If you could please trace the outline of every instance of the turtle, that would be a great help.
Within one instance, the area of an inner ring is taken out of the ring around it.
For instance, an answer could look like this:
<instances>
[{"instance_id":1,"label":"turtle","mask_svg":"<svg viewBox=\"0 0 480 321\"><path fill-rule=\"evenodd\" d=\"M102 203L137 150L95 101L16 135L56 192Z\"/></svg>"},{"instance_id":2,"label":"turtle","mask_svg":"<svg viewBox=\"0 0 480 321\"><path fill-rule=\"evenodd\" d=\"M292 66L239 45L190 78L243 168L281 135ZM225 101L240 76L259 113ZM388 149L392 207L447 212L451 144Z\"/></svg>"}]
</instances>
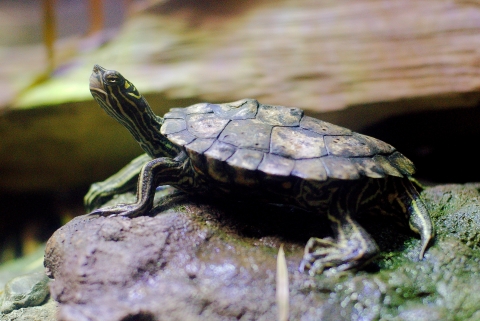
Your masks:
<instances>
[{"instance_id":1,"label":"turtle","mask_svg":"<svg viewBox=\"0 0 480 321\"><path fill-rule=\"evenodd\" d=\"M308 240L299 269L313 275L328 271L336 272L359 268L372 260L380 251L374 239L356 220L366 213L387 215L406 226L421 238L420 259L422 259L434 236L434 228L428 211L421 198L412 175L416 171L413 163L393 147L382 141L306 115L302 109L297 108L263 104L254 99L243 99L228 103L200 103L184 108L171 108L163 117L157 116L135 86L118 72L95 65L90 78L90 92L101 108L129 131L145 152L113 176L102 182L93 184L83 200L91 215L134 217L145 215L152 209L155 190L160 186L170 185L187 193L212 197L218 197L291 206L326 217L334 237L319 238L313 237ZM136 203L100 207L104 202L116 195L136 188Z\"/></svg>"}]
</instances>

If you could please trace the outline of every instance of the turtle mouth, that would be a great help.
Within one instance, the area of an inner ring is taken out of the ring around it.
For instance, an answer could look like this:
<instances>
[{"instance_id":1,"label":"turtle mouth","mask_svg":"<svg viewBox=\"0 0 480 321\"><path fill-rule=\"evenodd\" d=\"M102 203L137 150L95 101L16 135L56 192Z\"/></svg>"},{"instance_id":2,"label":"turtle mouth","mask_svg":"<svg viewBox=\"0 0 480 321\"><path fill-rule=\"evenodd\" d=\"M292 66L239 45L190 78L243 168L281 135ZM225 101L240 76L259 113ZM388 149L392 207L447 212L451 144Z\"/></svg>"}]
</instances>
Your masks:
<instances>
[{"instance_id":1,"label":"turtle mouth","mask_svg":"<svg viewBox=\"0 0 480 321\"><path fill-rule=\"evenodd\" d=\"M90 77L89 82L90 90L93 91L98 91L103 93L105 92L104 88L103 79L103 75L106 70L102 67L98 65L94 65L92 73Z\"/></svg>"}]
</instances>

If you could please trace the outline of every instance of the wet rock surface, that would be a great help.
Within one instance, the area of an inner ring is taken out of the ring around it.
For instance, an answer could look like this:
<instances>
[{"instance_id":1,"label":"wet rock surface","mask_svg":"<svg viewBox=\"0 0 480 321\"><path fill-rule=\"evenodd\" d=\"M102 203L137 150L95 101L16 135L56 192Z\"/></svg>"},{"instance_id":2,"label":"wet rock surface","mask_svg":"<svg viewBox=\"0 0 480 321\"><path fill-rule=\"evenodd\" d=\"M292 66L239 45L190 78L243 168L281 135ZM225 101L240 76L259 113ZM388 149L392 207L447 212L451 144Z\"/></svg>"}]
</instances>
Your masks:
<instances>
[{"instance_id":1,"label":"wet rock surface","mask_svg":"<svg viewBox=\"0 0 480 321\"><path fill-rule=\"evenodd\" d=\"M399 321L422 320L478 320L480 305L480 267L480 252L478 246L480 211L478 185L439 185L422 193L437 228L436 242L426 253L424 260L417 261L419 240L388 221L365 218L361 222L378 242L383 254L361 271L311 277L297 271L305 243L310 236L326 237L329 233L324 220L308 213L272 206L260 206L241 203L222 203L199 199L176 193L157 199L157 205L148 216L131 219L81 216L76 218L56 232L47 243L45 262L49 276L54 279L51 283L51 296L60 303L58 320L275 320L277 312L275 297L276 257L280 243L284 244L289 274L290 320L388 320Z\"/></svg>"},{"instance_id":2,"label":"wet rock surface","mask_svg":"<svg viewBox=\"0 0 480 321\"><path fill-rule=\"evenodd\" d=\"M17 277L11 280L5 285L2 303L0 308L0 312L5 314L24 307L36 306L42 304L47 298L49 294L48 284L49 280L45 273L41 272L37 272Z\"/></svg>"}]
</instances>

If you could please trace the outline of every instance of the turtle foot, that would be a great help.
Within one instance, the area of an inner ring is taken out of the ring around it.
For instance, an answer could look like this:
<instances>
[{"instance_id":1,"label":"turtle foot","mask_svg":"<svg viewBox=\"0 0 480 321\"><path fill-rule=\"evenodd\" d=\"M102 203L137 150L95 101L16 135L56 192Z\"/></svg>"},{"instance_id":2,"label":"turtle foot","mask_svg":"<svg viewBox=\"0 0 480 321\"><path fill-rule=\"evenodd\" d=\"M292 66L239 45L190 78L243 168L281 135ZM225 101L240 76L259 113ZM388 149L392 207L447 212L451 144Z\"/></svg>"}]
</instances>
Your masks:
<instances>
[{"instance_id":1,"label":"turtle foot","mask_svg":"<svg viewBox=\"0 0 480 321\"><path fill-rule=\"evenodd\" d=\"M118 205L107 207L100 208L93 211L86 215L97 215L107 217L114 217L121 216L125 217L132 218L142 215L142 209L134 205L124 204L118 204Z\"/></svg>"},{"instance_id":2,"label":"turtle foot","mask_svg":"<svg viewBox=\"0 0 480 321\"><path fill-rule=\"evenodd\" d=\"M378 252L378 247L371 244L365 247L365 242L361 242L357 243L355 239L348 241L337 241L331 238L311 238L307 243L304 255L299 270L302 272L308 272L312 277L316 274L322 274L327 268L329 273L334 273L348 270L360 267L370 261Z\"/></svg>"},{"instance_id":3,"label":"turtle foot","mask_svg":"<svg viewBox=\"0 0 480 321\"><path fill-rule=\"evenodd\" d=\"M302 272L308 272L310 275L321 274L324 270L335 266L335 261L337 261L340 256L341 248L335 243L334 239L329 237L324 239L316 238L310 238L305 248L304 256L301 262L299 270Z\"/></svg>"}]
</instances>

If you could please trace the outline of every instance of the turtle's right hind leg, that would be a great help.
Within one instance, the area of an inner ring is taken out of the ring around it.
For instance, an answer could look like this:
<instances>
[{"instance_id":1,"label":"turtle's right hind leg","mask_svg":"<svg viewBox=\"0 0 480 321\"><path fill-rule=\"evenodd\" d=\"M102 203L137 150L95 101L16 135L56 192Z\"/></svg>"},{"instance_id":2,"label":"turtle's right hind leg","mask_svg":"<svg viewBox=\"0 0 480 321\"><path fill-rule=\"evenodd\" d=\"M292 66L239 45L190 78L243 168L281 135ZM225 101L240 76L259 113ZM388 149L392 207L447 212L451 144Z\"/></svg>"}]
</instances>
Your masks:
<instances>
[{"instance_id":1,"label":"turtle's right hind leg","mask_svg":"<svg viewBox=\"0 0 480 321\"><path fill-rule=\"evenodd\" d=\"M397 191L399 192L398 201L401 204L401 208L406 211L405 216L407 217L410 229L421 237L421 248L419 254L419 259L423 259L424 253L431 243L434 237L434 227L427 209L415 187L409 179L405 178L404 179L396 180L394 184L401 185L396 187Z\"/></svg>"},{"instance_id":2,"label":"turtle's right hind leg","mask_svg":"<svg viewBox=\"0 0 480 321\"><path fill-rule=\"evenodd\" d=\"M340 189L335 193L328 211L328 217L336 239L328 238L323 239L315 238L311 238L308 242L305 248L305 253L300 266L300 271L309 270L310 275L318 274L322 273L325 269L331 269L331 271L342 271L360 267L372 260L379 252L379 248L373 239L352 217L353 212L357 209L353 206L349 205L349 198L350 194Z\"/></svg>"}]
</instances>

